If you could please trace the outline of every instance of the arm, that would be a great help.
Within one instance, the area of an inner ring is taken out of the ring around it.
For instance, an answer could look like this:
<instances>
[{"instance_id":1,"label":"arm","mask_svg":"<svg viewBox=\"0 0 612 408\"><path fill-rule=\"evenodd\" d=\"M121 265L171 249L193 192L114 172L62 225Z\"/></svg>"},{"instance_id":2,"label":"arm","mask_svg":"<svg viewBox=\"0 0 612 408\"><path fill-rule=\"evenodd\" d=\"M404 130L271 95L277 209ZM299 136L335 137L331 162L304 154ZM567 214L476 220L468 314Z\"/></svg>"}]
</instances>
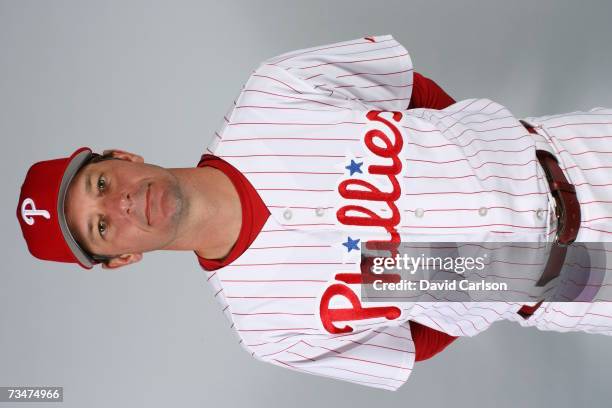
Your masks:
<instances>
[{"instance_id":1,"label":"arm","mask_svg":"<svg viewBox=\"0 0 612 408\"><path fill-rule=\"evenodd\" d=\"M455 100L450 96L432 80L414 71L413 78L413 88L410 102L408 109L422 108L439 109L437 110L443 109L455 103Z\"/></svg>"},{"instance_id":2,"label":"arm","mask_svg":"<svg viewBox=\"0 0 612 408\"><path fill-rule=\"evenodd\" d=\"M303 93L319 93L342 100L357 100L381 110L394 111L419 108L444 109L456 102L433 81L412 70L412 62L406 50L392 37L387 35L360 39L294 51L269 59L258 70L256 78L268 80L264 84L268 91L273 86L278 86L276 92L285 94L289 90L301 95ZM294 82L288 81L292 76L298 80Z\"/></svg>"}]
</instances>

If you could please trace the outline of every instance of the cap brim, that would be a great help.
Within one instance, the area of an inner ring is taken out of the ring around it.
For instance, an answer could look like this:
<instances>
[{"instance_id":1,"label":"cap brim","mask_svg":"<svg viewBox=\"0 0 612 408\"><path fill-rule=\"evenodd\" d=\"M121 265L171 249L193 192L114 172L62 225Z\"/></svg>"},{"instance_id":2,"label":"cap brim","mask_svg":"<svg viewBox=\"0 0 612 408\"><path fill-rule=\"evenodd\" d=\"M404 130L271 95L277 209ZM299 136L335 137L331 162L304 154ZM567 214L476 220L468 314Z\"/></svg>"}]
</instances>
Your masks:
<instances>
[{"instance_id":1,"label":"cap brim","mask_svg":"<svg viewBox=\"0 0 612 408\"><path fill-rule=\"evenodd\" d=\"M73 236L68 227L64 210L65 197L70 183L80 168L89 160L92 155L91 149L84 147L74 152L70 158L69 163L64 172L59 189L57 207L57 211L60 228L66 243L80 265L88 269L92 268L96 263L87 252L81 248Z\"/></svg>"}]
</instances>

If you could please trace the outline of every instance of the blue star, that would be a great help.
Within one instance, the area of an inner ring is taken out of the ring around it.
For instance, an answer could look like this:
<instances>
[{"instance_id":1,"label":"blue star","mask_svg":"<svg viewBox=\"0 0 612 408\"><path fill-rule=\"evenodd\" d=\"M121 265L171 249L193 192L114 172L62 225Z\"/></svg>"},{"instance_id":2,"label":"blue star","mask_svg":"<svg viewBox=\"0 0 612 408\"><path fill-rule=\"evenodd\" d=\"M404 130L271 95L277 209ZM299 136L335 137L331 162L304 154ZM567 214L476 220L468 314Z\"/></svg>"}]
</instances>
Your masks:
<instances>
[{"instance_id":1,"label":"blue star","mask_svg":"<svg viewBox=\"0 0 612 408\"><path fill-rule=\"evenodd\" d=\"M359 250L359 245L360 239L356 239L354 240L350 238L352 237L348 237L347 242L343 243L342 245L346 247L348 252L349 252L354 249L357 250Z\"/></svg>"},{"instance_id":2,"label":"blue star","mask_svg":"<svg viewBox=\"0 0 612 408\"><path fill-rule=\"evenodd\" d=\"M363 174L363 172L361 169L362 164L363 166L363 162L358 163L353 160L351 160L351 164L350 165L345 167L346 169L350 171L350 173L351 177L354 173L359 173Z\"/></svg>"}]
</instances>

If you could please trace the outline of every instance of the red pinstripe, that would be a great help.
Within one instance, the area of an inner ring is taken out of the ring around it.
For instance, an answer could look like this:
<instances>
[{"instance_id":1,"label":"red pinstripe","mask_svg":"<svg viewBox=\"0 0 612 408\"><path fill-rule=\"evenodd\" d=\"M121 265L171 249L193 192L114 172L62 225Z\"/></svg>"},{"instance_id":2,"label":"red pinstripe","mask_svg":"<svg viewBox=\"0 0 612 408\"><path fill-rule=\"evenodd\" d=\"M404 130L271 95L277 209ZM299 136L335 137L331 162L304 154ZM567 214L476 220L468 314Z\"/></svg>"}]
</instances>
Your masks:
<instances>
[{"instance_id":1,"label":"red pinstripe","mask_svg":"<svg viewBox=\"0 0 612 408\"><path fill-rule=\"evenodd\" d=\"M241 106L236 106L236 109L264 109L287 110L307 111L312 112L330 112L333 110L325 109L311 109L292 107L277 107L273 106L255 105L239 105Z\"/></svg>"},{"instance_id":2,"label":"red pinstripe","mask_svg":"<svg viewBox=\"0 0 612 408\"><path fill-rule=\"evenodd\" d=\"M556 138L560 141L580 140L587 139L585 140L594 139L605 139L612 138L612 135L606 135L602 136L576 136L568 138Z\"/></svg>"},{"instance_id":3,"label":"red pinstripe","mask_svg":"<svg viewBox=\"0 0 612 408\"><path fill-rule=\"evenodd\" d=\"M384 73L361 72L357 73L347 74L336 76L336 79L343 78L351 76L370 75L371 76L383 76L399 74L405 73L414 71L412 70L414 69L406 69L406 70Z\"/></svg>"},{"instance_id":4,"label":"red pinstripe","mask_svg":"<svg viewBox=\"0 0 612 408\"><path fill-rule=\"evenodd\" d=\"M390 364L383 363L381 362L364 359L335 354L337 355L329 355L331 356L329 357L346 359L364 362L376 365L381 365L394 368L401 370L405 370L410 371L408 368ZM320 347L325 349L325 347L317 346L314 347Z\"/></svg>"},{"instance_id":5,"label":"red pinstripe","mask_svg":"<svg viewBox=\"0 0 612 408\"><path fill-rule=\"evenodd\" d=\"M364 122L360 122L344 121L346 122L326 123L311 123L289 122L239 122L231 123L230 126L245 125L270 125L274 126L278 125L285 126L334 126L347 124L364 125L366 124Z\"/></svg>"},{"instance_id":6,"label":"red pinstripe","mask_svg":"<svg viewBox=\"0 0 612 408\"><path fill-rule=\"evenodd\" d=\"M309 80L313 78L319 77L320 76L324 74L322 73L318 73L320 74L316 74L309 77L305 78L305 80Z\"/></svg>"},{"instance_id":7,"label":"red pinstripe","mask_svg":"<svg viewBox=\"0 0 612 408\"><path fill-rule=\"evenodd\" d=\"M402 225L401 228L413 228L417 229L430 228L434 229L435 228L447 228L451 229L456 228L476 228L496 226L506 226L515 228L534 229L541 229L544 227L532 226L524 226L511 224L501 223L491 223L493 224L469 225L461 225L439 226L433 226L429 225L425 226L407 225Z\"/></svg>"},{"instance_id":8,"label":"red pinstripe","mask_svg":"<svg viewBox=\"0 0 612 408\"><path fill-rule=\"evenodd\" d=\"M412 341L412 339L407 337L399 336L391 334L386 332L382 332L374 329L372 331L379 334L383 334L388 336L400 339L410 341Z\"/></svg>"},{"instance_id":9,"label":"red pinstripe","mask_svg":"<svg viewBox=\"0 0 612 408\"><path fill-rule=\"evenodd\" d=\"M297 137L267 137L265 138L247 138L229 139L219 142L222 143L226 142L243 141L251 141L272 140L277 140L281 141L292 140L317 141L315 142L326 141L352 141L359 142L359 139L349 138L319 138Z\"/></svg>"},{"instance_id":10,"label":"red pinstripe","mask_svg":"<svg viewBox=\"0 0 612 408\"><path fill-rule=\"evenodd\" d=\"M287 99L301 100L311 102L317 104L334 107L338 108L342 110L348 110L349 108L324 102L306 98L302 98L274 93L261 90L253 89L246 89L242 92L248 92L265 94Z\"/></svg>"},{"instance_id":11,"label":"red pinstripe","mask_svg":"<svg viewBox=\"0 0 612 408\"><path fill-rule=\"evenodd\" d=\"M308 54L331 49L347 47L358 45L370 44L370 42L364 41L354 42L345 44L337 45L326 47L318 48L310 50L289 56L284 59L274 62L274 65L287 61L287 60ZM396 41L389 38L389 40L383 40L378 42L378 44L390 41Z\"/></svg>"},{"instance_id":12,"label":"red pinstripe","mask_svg":"<svg viewBox=\"0 0 612 408\"><path fill-rule=\"evenodd\" d=\"M409 98L396 98L377 100L367 100L359 98L357 98L357 100L368 103L391 102L389 101L407 101L411 99Z\"/></svg>"},{"instance_id":13,"label":"red pinstripe","mask_svg":"<svg viewBox=\"0 0 612 408\"><path fill-rule=\"evenodd\" d=\"M228 299L275 299L279 300L283 299L316 299L316 297L312 296L224 296Z\"/></svg>"},{"instance_id":14,"label":"red pinstripe","mask_svg":"<svg viewBox=\"0 0 612 408\"><path fill-rule=\"evenodd\" d=\"M345 341L365 346L375 347L382 348L390 350L399 352L403 353L407 350L401 349L399 349L391 347L374 344L361 342L353 340L348 339L344 340L341 341Z\"/></svg>"},{"instance_id":15,"label":"red pinstripe","mask_svg":"<svg viewBox=\"0 0 612 408\"><path fill-rule=\"evenodd\" d=\"M276 263L260 263L238 264L232 264L233 267L246 267L261 266L284 265L354 265L357 263L329 262L278 262Z\"/></svg>"},{"instance_id":16,"label":"red pinstripe","mask_svg":"<svg viewBox=\"0 0 612 408\"><path fill-rule=\"evenodd\" d=\"M290 354L292 354L302 358L303 359L309 360L314 362L317 359L313 359L302 355L301 354L289 351L285 351L285 353Z\"/></svg>"},{"instance_id":17,"label":"red pinstripe","mask_svg":"<svg viewBox=\"0 0 612 408\"><path fill-rule=\"evenodd\" d=\"M504 166L516 166L520 167L528 165L528 164L536 162L536 158L528 161L524 163L507 163L492 161L488 161L484 162L477 166L470 165L474 169L478 169L486 165L492 164ZM419 162L435 164L440 165L452 164L453 163L465 161L466 162L470 161L467 159L460 159L445 161L439 161L416 159L409 159L410 162Z\"/></svg>"},{"instance_id":18,"label":"red pinstripe","mask_svg":"<svg viewBox=\"0 0 612 408\"><path fill-rule=\"evenodd\" d=\"M601 232L607 234L612 234L612 231L604 230L591 227L583 225L581 225L581 228L590 230L598 232Z\"/></svg>"},{"instance_id":19,"label":"red pinstripe","mask_svg":"<svg viewBox=\"0 0 612 408\"><path fill-rule=\"evenodd\" d=\"M612 154L612 151L600 151L592 150L577 152L571 152L566 149L564 149L559 151L559 154L565 153L573 156L577 156L587 154L593 153L602 154Z\"/></svg>"},{"instance_id":20,"label":"red pinstripe","mask_svg":"<svg viewBox=\"0 0 612 408\"><path fill-rule=\"evenodd\" d=\"M317 280L309 279L293 280L289 279L281 280L276 280L254 279L247 280L243 279L239 280L240 279L223 279L219 282L238 283L323 283L328 281L326 280Z\"/></svg>"},{"instance_id":21,"label":"red pinstripe","mask_svg":"<svg viewBox=\"0 0 612 408\"><path fill-rule=\"evenodd\" d=\"M489 325L493 323L493 322L487 319L482 315L478 315L474 314L466 313L461 314L453 308L448 305L433 305L431 306L437 309L438 309L442 308L450 310L454 312L458 317L465 316L465 317L470 316L480 318L485 321L485 323ZM466 310L468 310L467 307Z\"/></svg>"},{"instance_id":22,"label":"red pinstripe","mask_svg":"<svg viewBox=\"0 0 612 408\"><path fill-rule=\"evenodd\" d=\"M548 192L540 192L518 193L513 193L501 190L493 189L489 190L484 190L468 192L452 191L423 192L415 193L406 193L403 195L410 196L437 195L447 195L454 194L465 195L469 195L487 193L496 193L505 194L518 197L522 196L539 195L546 195Z\"/></svg>"},{"instance_id":23,"label":"red pinstripe","mask_svg":"<svg viewBox=\"0 0 612 408\"><path fill-rule=\"evenodd\" d=\"M278 360L274 359L274 361L282 365L284 365L294 370L307 372L308 373L322 376L329 377L329 376L300 367L298 368L288 363ZM381 386L386 386L387 384L378 383L352 379L350 380L353 381L357 383L368 384L373 384ZM339 369L341 368L335 367L331 367L330 368L335 369Z\"/></svg>"},{"instance_id":24,"label":"red pinstripe","mask_svg":"<svg viewBox=\"0 0 612 408\"><path fill-rule=\"evenodd\" d=\"M557 313L559 313L571 318L581 318L585 316L583 315L592 315L605 318L612 319L612 316L608 315L605 315L597 313L590 312L586 312L582 315L571 315L561 310L556 309L553 307L551 307L551 310Z\"/></svg>"},{"instance_id":25,"label":"red pinstripe","mask_svg":"<svg viewBox=\"0 0 612 408\"><path fill-rule=\"evenodd\" d=\"M477 211L481 208L445 208L443 209L427 209L426 213L427 212L445 212L466 211ZM522 210L515 209L510 207L500 206L494 206L492 207L487 207L487 210L498 209L502 209L519 213L532 212L534 213L538 211L536 209ZM414 209L407 209L403 212L413 212L417 211Z\"/></svg>"},{"instance_id":26,"label":"red pinstripe","mask_svg":"<svg viewBox=\"0 0 612 408\"><path fill-rule=\"evenodd\" d=\"M612 122L594 122L588 123L580 122L578 123L568 123L559 125L551 126L547 126L547 129L552 129L561 127L574 126L578 125L582 126L587 125L609 124L612 124Z\"/></svg>"},{"instance_id":27,"label":"red pinstripe","mask_svg":"<svg viewBox=\"0 0 612 408\"><path fill-rule=\"evenodd\" d=\"M264 354L260 357L267 357L282 353L283 352L290 349L298 344L302 343L301 342L301 340L299 340L291 345L279 351L273 352L275 353Z\"/></svg>"},{"instance_id":28,"label":"red pinstripe","mask_svg":"<svg viewBox=\"0 0 612 408\"><path fill-rule=\"evenodd\" d=\"M504 126L491 129L484 129L480 130L474 129L466 129L464 130L459 134L453 137L448 139L450 141L455 140L461 137L464 133L469 131L472 132L488 132L486 133L493 131L507 129L521 129L523 125L515 125L513 126Z\"/></svg>"},{"instance_id":29,"label":"red pinstripe","mask_svg":"<svg viewBox=\"0 0 612 408\"><path fill-rule=\"evenodd\" d=\"M612 329L612 326L604 325L596 325L588 323L578 323L578 324L574 326L570 326L559 323L551 319L548 319L540 317L537 322L544 322L548 324L552 324L566 329L574 329L579 326L584 326L594 328L599 328L603 330L607 330Z\"/></svg>"},{"instance_id":30,"label":"red pinstripe","mask_svg":"<svg viewBox=\"0 0 612 408\"><path fill-rule=\"evenodd\" d=\"M335 190L329 189L308 189L288 188L260 188L259 191L288 191L309 192L332 192Z\"/></svg>"},{"instance_id":31,"label":"red pinstripe","mask_svg":"<svg viewBox=\"0 0 612 408\"><path fill-rule=\"evenodd\" d=\"M487 180L490 178L494 178L507 179L517 181L526 181L535 178L541 178L536 175L528 176L530 177L520 178L507 176L491 175L482 178L475 174L467 174L469 175L455 176L428 176L424 175L408 176L403 176L403 178L410 179L459 179L473 177L478 177L481 181Z\"/></svg>"},{"instance_id":32,"label":"red pinstripe","mask_svg":"<svg viewBox=\"0 0 612 408\"><path fill-rule=\"evenodd\" d=\"M253 157L304 157L325 158L344 158L344 156L336 155L324 155L302 154L253 154L249 155L224 155L223 158L230 158Z\"/></svg>"},{"instance_id":33,"label":"red pinstripe","mask_svg":"<svg viewBox=\"0 0 612 408\"><path fill-rule=\"evenodd\" d=\"M450 129L456 125L460 123L464 125L467 124L481 124L486 123L492 121L498 121L504 119L513 119L515 118L511 115L507 115L507 116L500 117L496 117L484 120L478 121L463 121L465 120L458 121L453 124L446 129ZM504 107L500 108L495 112L491 113L491 115L495 114L504 109ZM473 114L471 115L466 115L466 117L472 116L477 114Z\"/></svg>"},{"instance_id":34,"label":"red pinstripe","mask_svg":"<svg viewBox=\"0 0 612 408\"><path fill-rule=\"evenodd\" d=\"M274 249L288 249L309 248L330 248L333 246L329 245L287 245L283 246L277 246L255 247L250 247L249 249L255 250Z\"/></svg>"},{"instance_id":35,"label":"red pinstripe","mask_svg":"<svg viewBox=\"0 0 612 408\"><path fill-rule=\"evenodd\" d=\"M590 171L603 169L607 169L612 168L612 166L600 166L588 168L582 167L577 166L579 165L572 165L574 166L563 167L564 170L567 170L571 169L578 168L582 171Z\"/></svg>"},{"instance_id":36,"label":"red pinstripe","mask_svg":"<svg viewBox=\"0 0 612 408\"><path fill-rule=\"evenodd\" d=\"M300 171L247 171L242 174L293 174L316 175L341 175L345 173L339 172L322 172ZM283 208L300 208L298 207L278 206L276 207ZM308 207L314 209L319 207ZM269 208L273 206L268 206ZM330 206L326 208L331 208Z\"/></svg>"},{"instance_id":37,"label":"red pinstripe","mask_svg":"<svg viewBox=\"0 0 612 408\"><path fill-rule=\"evenodd\" d=\"M280 224L283 226L288 226L292 227L299 226L334 226L338 224L332 223L306 223L304 224Z\"/></svg>"},{"instance_id":38,"label":"red pinstripe","mask_svg":"<svg viewBox=\"0 0 612 408\"><path fill-rule=\"evenodd\" d=\"M298 92L296 93L301 94L303 93L294 88L288 84L276 78L265 75L255 74L251 75L254 77L257 77L269 79L274 81L280 83L293 91Z\"/></svg>"},{"instance_id":39,"label":"red pinstripe","mask_svg":"<svg viewBox=\"0 0 612 408\"><path fill-rule=\"evenodd\" d=\"M407 83L409 84L398 85L386 84L382 84L366 86L356 87L359 89L367 89L377 87L381 87L400 88L405 88L410 87L414 84L412 83Z\"/></svg>"},{"instance_id":40,"label":"red pinstripe","mask_svg":"<svg viewBox=\"0 0 612 408\"><path fill-rule=\"evenodd\" d=\"M301 328L284 328L264 329L237 329L238 332L253 332L272 331L283 331L304 330L320 330L316 328L299 327Z\"/></svg>"},{"instance_id":41,"label":"red pinstripe","mask_svg":"<svg viewBox=\"0 0 612 408\"><path fill-rule=\"evenodd\" d=\"M400 44L396 44L391 46L374 48L363 51L359 51L347 53L340 53L336 55L340 55L343 56L350 55L357 55L361 54L374 52L383 50L397 48L402 46Z\"/></svg>"},{"instance_id":42,"label":"red pinstripe","mask_svg":"<svg viewBox=\"0 0 612 408\"><path fill-rule=\"evenodd\" d=\"M232 315L245 316L249 316L270 315L279 315L300 316L314 316L317 314L311 313L300 313L278 312L268 312L246 313L241 313L233 312Z\"/></svg>"},{"instance_id":43,"label":"red pinstripe","mask_svg":"<svg viewBox=\"0 0 612 408\"><path fill-rule=\"evenodd\" d=\"M333 65L348 64L377 61L399 58L409 55L407 53L403 53L395 56L391 56L375 58L360 60L347 61L343 61L323 63L315 65L302 67L296 67L296 69L304 70L308 69L317 68L322 66Z\"/></svg>"},{"instance_id":44,"label":"red pinstripe","mask_svg":"<svg viewBox=\"0 0 612 408\"><path fill-rule=\"evenodd\" d=\"M303 209L314 210L319 208L324 209L330 209L335 207L317 207L299 206L295 206L275 205L268 205L268 208L284 208L299 209Z\"/></svg>"}]
</instances>

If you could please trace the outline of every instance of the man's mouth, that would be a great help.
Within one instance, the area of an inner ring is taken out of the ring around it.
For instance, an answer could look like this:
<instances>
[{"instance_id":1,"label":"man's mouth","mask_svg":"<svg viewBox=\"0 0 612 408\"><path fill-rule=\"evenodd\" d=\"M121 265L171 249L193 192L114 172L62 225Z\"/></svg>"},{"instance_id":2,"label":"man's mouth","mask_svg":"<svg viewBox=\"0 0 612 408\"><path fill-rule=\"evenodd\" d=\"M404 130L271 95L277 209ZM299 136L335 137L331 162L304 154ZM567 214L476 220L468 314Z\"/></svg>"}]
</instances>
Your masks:
<instances>
[{"instance_id":1,"label":"man's mouth","mask_svg":"<svg viewBox=\"0 0 612 408\"><path fill-rule=\"evenodd\" d=\"M150 210L150 184L148 184L147 187L146 197L145 200L145 215L147 220L147 224L150 225L151 225L150 219L151 221Z\"/></svg>"}]
</instances>

